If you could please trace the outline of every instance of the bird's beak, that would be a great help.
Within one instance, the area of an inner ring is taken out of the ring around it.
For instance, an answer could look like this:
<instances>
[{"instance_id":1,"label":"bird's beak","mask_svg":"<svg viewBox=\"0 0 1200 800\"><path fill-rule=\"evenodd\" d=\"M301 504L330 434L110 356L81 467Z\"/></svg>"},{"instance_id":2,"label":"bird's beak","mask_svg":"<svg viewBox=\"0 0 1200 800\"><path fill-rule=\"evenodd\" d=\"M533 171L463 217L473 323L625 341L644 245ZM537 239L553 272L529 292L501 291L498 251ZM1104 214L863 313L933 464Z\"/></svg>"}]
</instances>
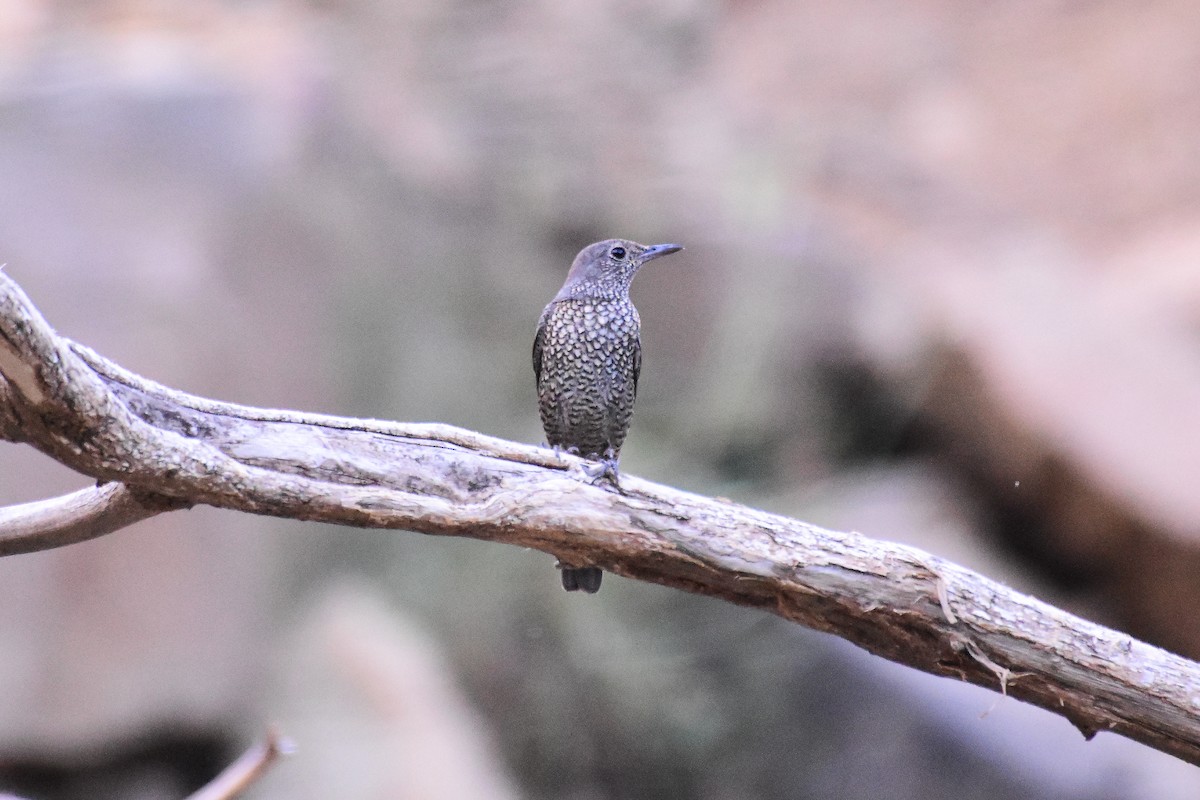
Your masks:
<instances>
[{"instance_id":1,"label":"bird's beak","mask_svg":"<svg viewBox=\"0 0 1200 800\"><path fill-rule=\"evenodd\" d=\"M658 257L671 254L680 251L684 249L682 245L674 244L657 244L646 248L641 255L641 259L643 263Z\"/></svg>"}]
</instances>

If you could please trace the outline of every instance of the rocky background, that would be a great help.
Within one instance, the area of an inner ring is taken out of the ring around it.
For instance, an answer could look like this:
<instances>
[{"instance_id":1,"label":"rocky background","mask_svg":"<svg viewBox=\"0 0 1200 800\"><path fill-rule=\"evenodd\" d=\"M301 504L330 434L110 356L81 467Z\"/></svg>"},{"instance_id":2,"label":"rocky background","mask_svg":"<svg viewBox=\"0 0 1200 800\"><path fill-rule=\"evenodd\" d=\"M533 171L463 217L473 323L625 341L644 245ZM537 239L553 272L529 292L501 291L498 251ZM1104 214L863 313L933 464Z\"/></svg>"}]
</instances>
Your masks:
<instances>
[{"instance_id":1,"label":"rocky background","mask_svg":"<svg viewBox=\"0 0 1200 800\"><path fill-rule=\"evenodd\" d=\"M541 441L528 354L535 322L580 246L607 236L686 243L687 252L649 267L633 288L644 322L645 368L623 468L644 477L923 548L1194 659L1200 651L1200 196L1200 20L1187 2L1009 3L877 0L555 0L99 1L0 0L0 261L60 330L147 377L203 395L263 406L460 425L524 441ZM609 576L596 598L563 594L549 556L486 544L268 520L202 509L157 518L93 543L0 561L0 787L35 798L178 798L203 783L273 721L300 747L251 793L254 798L1103 798L1191 798L1200 791L1198 770L1111 735L1086 743L1066 721L991 693L915 673L755 612ZM0 503L44 498L86 483L25 447L0 445Z\"/></svg>"}]
</instances>

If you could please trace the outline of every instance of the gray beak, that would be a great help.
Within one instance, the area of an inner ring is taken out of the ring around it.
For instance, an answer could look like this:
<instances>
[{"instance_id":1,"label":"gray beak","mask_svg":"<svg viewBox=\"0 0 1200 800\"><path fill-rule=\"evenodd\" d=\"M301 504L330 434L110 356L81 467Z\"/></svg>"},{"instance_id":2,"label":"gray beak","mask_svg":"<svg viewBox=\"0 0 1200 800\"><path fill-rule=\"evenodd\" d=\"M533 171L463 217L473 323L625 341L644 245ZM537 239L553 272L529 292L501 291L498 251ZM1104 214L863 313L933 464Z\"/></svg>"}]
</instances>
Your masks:
<instances>
[{"instance_id":1,"label":"gray beak","mask_svg":"<svg viewBox=\"0 0 1200 800\"><path fill-rule=\"evenodd\" d=\"M643 263L662 256L671 254L680 251L684 249L682 245L674 244L657 244L646 248L641 255L641 260Z\"/></svg>"}]
</instances>

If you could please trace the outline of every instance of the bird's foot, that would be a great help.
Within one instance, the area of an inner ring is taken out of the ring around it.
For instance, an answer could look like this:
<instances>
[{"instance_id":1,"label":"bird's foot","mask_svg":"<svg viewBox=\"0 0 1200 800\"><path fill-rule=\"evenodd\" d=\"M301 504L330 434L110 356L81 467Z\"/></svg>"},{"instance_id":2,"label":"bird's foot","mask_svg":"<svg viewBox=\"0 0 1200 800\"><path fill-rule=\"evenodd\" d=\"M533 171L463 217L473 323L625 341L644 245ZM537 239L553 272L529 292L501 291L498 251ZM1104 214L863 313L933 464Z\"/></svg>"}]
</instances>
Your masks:
<instances>
[{"instance_id":1,"label":"bird's foot","mask_svg":"<svg viewBox=\"0 0 1200 800\"><path fill-rule=\"evenodd\" d=\"M601 569L596 567L583 567L579 568L565 566L560 563L562 587L567 591L582 591L589 594L593 594L599 591L602 580L603 573Z\"/></svg>"},{"instance_id":2,"label":"bird's foot","mask_svg":"<svg viewBox=\"0 0 1200 800\"><path fill-rule=\"evenodd\" d=\"M595 485L606 480L616 491L622 491L619 481L618 462L614 456L586 465L582 468L585 475Z\"/></svg>"}]
</instances>

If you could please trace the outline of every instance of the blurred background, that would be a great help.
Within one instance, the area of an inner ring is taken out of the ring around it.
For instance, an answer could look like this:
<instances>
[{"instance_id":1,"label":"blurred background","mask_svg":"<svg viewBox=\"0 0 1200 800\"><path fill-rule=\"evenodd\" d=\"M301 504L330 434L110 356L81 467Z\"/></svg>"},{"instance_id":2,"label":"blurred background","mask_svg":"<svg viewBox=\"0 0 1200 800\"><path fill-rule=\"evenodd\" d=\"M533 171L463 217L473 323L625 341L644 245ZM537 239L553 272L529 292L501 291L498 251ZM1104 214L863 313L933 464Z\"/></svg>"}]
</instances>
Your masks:
<instances>
[{"instance_id":1,"label":"blurred background","mask_svg":"<svg viewBox=\"0 0 1200 800\"><path fill-rule=\"evenodd\" d=\"M646 348L641 393L622 468L654 480L930 550L1080 614L1193 658L1200 655L1200 447L1200 25L1189 2L992 3L957 0L682 0L0 1L0 261L59 330L147 377L199 394L247 404L463 426L525 442L541 442L529 354L535 322L581 246L609 236L685 243L686 253L654 263L634 283ZM209 779L274 721L299 745L250 795L255 798L1193 798L1200 792L1200 771L1106 733L1089 744L1063 719L979 689L925 676L760 613L610 576L595 598L563 594L550 556L497 545L261 519L202 508L154 519L93 543L0 561L0 787L33 798L179 798ZM88 482L23 446L0 445L0 503L47 498Z\"/></svg>"}]
</instances>

